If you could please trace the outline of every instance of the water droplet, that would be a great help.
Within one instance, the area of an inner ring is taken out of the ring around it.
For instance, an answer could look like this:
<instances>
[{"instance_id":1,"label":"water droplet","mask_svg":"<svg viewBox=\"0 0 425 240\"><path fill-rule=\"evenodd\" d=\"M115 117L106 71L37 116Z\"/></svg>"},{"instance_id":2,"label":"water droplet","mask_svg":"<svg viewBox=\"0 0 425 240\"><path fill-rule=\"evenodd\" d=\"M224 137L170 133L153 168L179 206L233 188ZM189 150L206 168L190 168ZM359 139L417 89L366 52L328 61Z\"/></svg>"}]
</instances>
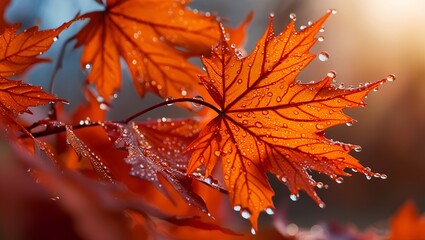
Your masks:
<instances>
[{"instance_id":1,"label":"water droplet","mask_svg":"<svg viewBox=\"0 0 425 240\"><path fill-rule=\"evenodd\" d=\"M254 228L251 228L251 234L254 235L256 234L256 232Z\"/></svg>"},{"instance_id":2,"label":"water droplet","mask_svg":"<svg viewBox=\"0 0 425 240\"><path fill-rule=\"evenodd\" d=\"M343 178L341 177L339 177L335 179L336 183L341 184L343 183Z\"/></svg>"},{"instance_id":3,"label":"water droplet","mask_svg":"<svg viewBox=\"0 0 425 240\"><path fill-rule=\"evenodd\" d=\"M319 123L317 124L316 125L317 130L323 130L324 128L322 124Z\"/></svg>"},{"instance_id":4,"label":"water droplet","mask_svg":"<svg viewBox=\"0 0 425 240\"><path fill-rule=\"evenodd\" d=\"M169 97L165 99L166 103L167 101L171 101L174 99L171 97ZM171 106L175 103L167 103L167 106Z\"/></svg>"},{"instance_id":5,"label":"water droplet","mask_svg":"<svg viewBox=\"0 0 425 240\"><path fill-rule=\"evenodd\" d=\"M236 205L233 207L234 211L240 211L241 210L241 206L240 205Z\"/></svg>"},{"instance_id":6,"label":"water droplet","mask_svg":"<svg viewBox=\"0 0 425 240\"><path fill-rule=\"evenodd\" d=\"M300 28L300 30L304 30L306 27L305 25L301 25Z\"/></svg>"},{"instance_id":7,"label":"water droplet","mask_svg":"<svg viewBox=\"0 0 425 240\"><path fill-rule=\"evenodd\" d=\"M263 124L261 122L257 121L255 124L256 127L261 128L263 127Z\"/></svg>"},{"instance_id":8,"label":"water droplet","mask_svg":"<svg viewBox=\"0 0 425 240\"><path fill-rule=\"evenodd\" d=\"M347 122L346 125L347 126L349 127L353 125L352 122Z\"/></svg>"},{"instance_id":9,"label":"water droplet","mask_svg":"<svg viewBox=\"0 0 425 240\"><path fill-rule=\"evenodd\" d=\"M289 15L290 19L293 19L291 20L296 21L296 14L294 13L290 13Z\"/></svg>"},{"instance_id":10,"label":"water droplet","mask_svg":"<svg viewBox=\"0 0 425 240\"><path fill-rule=\"evenodd\" d=\"M322 182L317 182L316 184L317 188L322 189L324 185Z\"/></svg>"},{"instance_id":11,"label":"water droplet","mask_svg":"<svg viewBox=\"0 0 425 240\"><path fill-rule=\"evenodd\" d=\"M187 91L184 89L181 90L181 94L183 97L187 96Z\"/></svg>"},{"instance_id":12,"label":"water droplet","mask_svg":"<svg viewBox=\"0 0 425 240\"><path fill-rule=\"evenodd\" d=\"M58 39L58 37L54 37L53 40L55 43Z\"/></svg>"},{"instance_id":13,"label":"water droplet","mask_svg":"<svg viewBox=\"0 0 425 240\"><path fill-rule=\"evenodd\" d=\"M335 78L336 76L336 72L334 71L329 71L327 74L327 76L331 78Z\"/></svg>"},{"instance_id":14,"label":"water droplet","mask_svg":"<svg viewBox=\"0 0 425 240\"><path fill-rule=\"evenodd\" d=\"M324 36L319 36L318 39L319 42L323 42L324 40Z\"/></svg>"},{"instance_id":15,"label":"water droplet","mask_svg":"<svg viewBox=\"0 0 425 240\"><path fill-rule=\"evenodd\" d=\"M274 210L271 208L267 208L266 211L267 214L270 215L274 215Z\"/></svg>"},{"instance_id":16,"label":"water droplet","mask_svg":"<svg viewBox=\"0 0 425 240\"><path fill-rule=\"evenodd\" d=\"M212 178L211 177L207 177L206 179L205 177L205 182L208 184L212 184Z\"/></svg>"},{"instance_id":17,"label":"water droplet","mask_svg":"<svg viewBox=\"0 0 425 240\"><path fill-rule=\"evenodd\" d=\"M393 74L391 74L387 76L386 79L387 81L391 82L395 80L396 78L397 77Z\"/></svg>"},{"instance_id":18,"label":"water droplet","mask_svg":"<svg viewBox=\"0 0 425 240\"><path fill-rule=\"evenodd\" d=\"M323 209L324 208L327 206L322 202L320 204L319 202L319 207Z\"/></svg>"},{"instance_id":19,"label":"water droplet","mask_svg":"<svg viewBox=\"0 0 425 240\"><path fill-rule=\"evenodd\" d=\"M361 152L362 151L362 147L361 146L356 146L358 147L354 148L354 151L357 152Z\"/></svg>"},{"instance_id":20,"label":"water droplet","mask_svg":"<svg viewBox=\"0 0 425 240\"><path fill-rule=\"evenodd\" d=\"M103 110L108 110L109 108L107 104L103 103L102 102L99 106L100 109Z\"/></svg>"},{"instance_id":21,"label":"water droplet","mask_svg":"<svg viewBox=\"0 0 425 240\"><path fill-rule=\"evenodd\" d=\"M319 55L318 57L320 61L327 61L329 59L329 55L326 51L322 51Z\"/></svg>"},{"instance_id":22,"label":"water droplet","mask_svg":"<svg viewBox=\"0 0 425 240\"><path fill-rule=\"evenodd\" d=\"M85 63L85 70L87 71L91 69L92 68L91 64L87 63L86 65Z\"/></svg>"},{"instance_id":23,"label":"water droplet","mask_svg":"<svg viewBox=\"0 0 425 240\"><path fill-rule=\"evenodd\" d=\"M219 157L221 153L221 152L217 150L214 152L215 156Z\"/></svg>"},{"instance_id":24,"label":"water droplet","mask_svg":"<svg viewBox=\"0 0 425 240\"><path fill-rule=\"evenodd\" d=\"M385 174L381 174L380 177L382 179L387 179L387 175Z\"/></svg>"},{"instance_id":25,"label":"water droplet","mask_svg":"<svg viewBox=\"0 0 425 240\"><path fill-rule=\"evenodd\" d=\"M298 196L296 194L292 194L291 193L290 198L292 201L297 201L298 200Z\"/></svg>"},{"instance_id":26,"label":"water droplet","mask_svg":"<svg viewBox=\"0 0 425 240\"><path fill-rule=\"evenodd\" d=\"M367 180L369 180L373 177L371 176L366 174L365 176Z\"/></svg>"},{"instance_id":27,"label":"water droplet","mask_svg":"<svg viewBox=\"0 0 425 240\"><path fill-rule=\"evenodd\" d=\"M336 14L337 12L337 10L335 9L330 9L327 11L333 13L331 14Z\"/></svg>"},{"instance_id":28,"label":"water droplet","mask_svg":"<svg viewBox=\"0 0 425 240\"><path fill-rule=\"evenodd\" d=\"M192 104L195 108L200 109L204 106L203 105L199 103L193 102L192 103ZM195 96L193 99L200 101L204 101L204 98L201 96Z\"/></svg>"},{"instance_id":29,"label":"water droplet","mask_svg":"<svg viewBox=\"0 0 425 240\"><path fill-rule=\"evenodd\" d=\"M251 213L246 209L244 209L241 214L242 217L246 219L249 219L251 217Z\"/></svg>"}]
</instances>

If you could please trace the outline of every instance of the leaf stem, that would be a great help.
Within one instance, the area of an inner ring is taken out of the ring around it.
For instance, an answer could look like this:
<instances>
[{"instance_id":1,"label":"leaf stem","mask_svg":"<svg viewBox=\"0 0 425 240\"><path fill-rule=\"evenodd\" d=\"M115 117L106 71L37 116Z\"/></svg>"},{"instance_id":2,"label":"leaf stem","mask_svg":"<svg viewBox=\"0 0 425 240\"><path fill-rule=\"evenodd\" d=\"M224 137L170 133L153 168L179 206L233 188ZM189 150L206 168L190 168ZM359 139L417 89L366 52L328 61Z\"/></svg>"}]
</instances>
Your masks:
<instances>
[{"instance_id":1,"label":"leaf stem","mask_svg":"<svg viewBox=\"0 0 425 240\"><path fill-rule=\"evenodd\" d=\"M221 110L216 107L210 103L206 102L202 100L191 98L177 98L179 99L175 99L167 100L165 101L152 106L134 114L127 118L121 121L124 123L128 123L134 119L146 113L158 108L168 105L181 102L190 102L202 105L207 107L213 110L219 114L222 114Z\"/></svg>"}]
</instances>

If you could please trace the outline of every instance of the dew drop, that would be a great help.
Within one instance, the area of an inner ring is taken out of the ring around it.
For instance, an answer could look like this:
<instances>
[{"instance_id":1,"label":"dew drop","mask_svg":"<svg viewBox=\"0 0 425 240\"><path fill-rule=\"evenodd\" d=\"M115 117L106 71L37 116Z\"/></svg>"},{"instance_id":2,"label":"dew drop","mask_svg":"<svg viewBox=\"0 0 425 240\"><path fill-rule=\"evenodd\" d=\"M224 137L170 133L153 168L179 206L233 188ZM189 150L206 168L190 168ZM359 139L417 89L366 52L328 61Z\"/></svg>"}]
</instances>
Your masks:
<instances>
[{"instance_id":1,"label":"dew drop","mask_svg":"<svg viewBox=\"0 0 425 240\"><path fill-rule=\"evenodd\" d=\"M327 76L331 78L335 78L336 76L336 72L334 71L329 71L327 74Z\"/></svg>"},{"instance_id":2,"label":"dew drop","mask_svg":"<svg viewBox=\"0 0 425 240\"><path fill-rule=\"evenodd\" d=\"M240 205L236 205L233 207L234 211L240 211L241 210L241 206Z\"/></svg>"},{"instance_id":3,"label":"dew drop","mask_svg":"<svg viewBox=\"0 0 425 240\"><path fill-rule=\"evenodd\" d=\"M296 21L296 14L294 13L290 13L289 15L290 19L293 19L291 20Z\"/></svg>"},{"instance_id":4,"label":"dew drop","mask_svg":"<svg viewBox=\"0 0 425 240\"><path fill-rule=\"evenodd\" d=\"M167 101L171 101L174 99L171 97L169 97L165 99L166 103ZM167 103L167 106L171 106L175 103Z\"/></svg>"},{"instance_id":5,"label":"dew drop","mask_svg":"<svg viewBox=\"0 0 425 240\"><path fill-rule=\"evenodd\" d=\"M391 74L387 76L386 79L387 81L391 82L395 80L396 78L397 77L393 74Z\"/></svg>"},{"instance_id":6,"label":"dew drop","mask_svg":"<svg viewBox=\"0 0 425 240\"><path fill-rule=\"evenodd\" d=\"M317 182L317 185L316 183L317 188L322 189L324 185L322 182Z\"/></svg>"},{"instance_id":7,"label":"dew drop","mask_svg":"<svg viewBox=\"0 0 425 240\"><path fill-rule=\"evenodd\" d=\"M290 198L292 201L297 201L298 200L298 196L296 194L292 194L291 193Z\"/></svg>"},{"instance_id":8,"label":"dew drop","mask_svg":"<svg viewBox=\"0 0 425 240\"><path fill-rule=\"evenodd\" d=\"M335 9L330 9L327 11L333 13L331 14L336 14L337 12L337 10Z\"/></svg>"},{"instance_id":9,"label":"dew drop","mask_svg":"<svg viewBox=\"0 0 425 240\"><path fill-rule=\"evenodd\" d=\"M204 106L203 105L199 103L193 102L192 103L192 104L195 108L200 109ZM200 101L204 101L204 98L201 96L195 96L193 99Z\"/></svg>"},{"instance_id":10,"label":"dew drop","mask_svg":"<svg viewBox=\"0 0 425 240\"><path fill-rule=\"evenodd\" d=\"M318 39L319 42L323 42L324 40L324 36L319 36Z\"/></svg>"},{"instance_id":11,"label":"dew drop","mask_svg":"<svg viewBox=\"0 0 425 240\"><path fill-rule=\"evenodd\" d=\"M304 30L306 27L305 25L301 25L300 28L300 30Z\"/></svg>"},{"instance_id":12,"label":"dew drop","mask_svg":"<svg viewBox=\"0 0 425 240\"><path fill-rule=\"evenodd\" d=\"M255 124L256 127L261 128L263 127L263 124L261 122L257 121Z\"/></svg>"},{"instance_id":13,"label":"dew drop","mask_svg":"<svg viewBox=\"0 0 425 240\"><path fill-rule=\"evenodd\" d=\"M181 90L181 94L183 97L187 96L187 91L184 89Z\"/></svg>"},{"instance_id":14,"label":"dew drop","mask_svg":"<svg viewBox=\"0 0 425 240\"><path fill-rule=\"evenodd\" d=\"M241 214L242 217L246 219L249 219L251 217L251 213L246 209L244 209Z\"/></svg>"},{"instance_id":15,"label":"dew drop","mask_svg":"<svg viewBox=\"0 0 425 240\"><path fill-rule=\"evenodd\" d=\"M366 174L365 176L367 180L370 180L372 177L371 176Z\"/></svg>"},{"instance_id":16,"label":"dew drop","mask_svg":"<svg viewBox=\"0 0 425 240\"><path fill-rule=\"evenodd\" d=\"M323 209L323 207L324 209L326 205L322 202L320 204L319 202L319 207Z\"/></svg>"},{"instance_id":17,"label":"dew drop","mask_svg":"<svg viewBox=\"0 0 425 240\"><path fill-rule=\"evenodd\" d=\"M281 180L282 182L286 183L287 181L286 177L282 177Z\"/></svg>"},{"instance_id":18,"label":"dew drop","mask_svg":"<svg viewBox=\"0 0 425 240\"><path fill-rule=\"evenodd\" d=\"M219 157L221 153L220 151L216 150L214 153L215 156Z\"/></svg>"},{"instance_id":19,"label":"dew drop","mask_svg":"<svg viewBox=\"0 0 425 240\"><path fill-rule=\"evenodd\" d=\"M320 61L327 61L329 59L329 55L328 52L324 51L322 51L319 55L318 57Z\"/></svg>"},{"instance_id":20,"label":"dew drop","mask_svg":"<svg viewBox=\"0 0 425 240\"><path fill-rule=\"evenodd\" d=\"M109 108L107 104L103 103L102 102L99 106L100 109L103 110L108 110Z\"/></svg>"},{"instance_id":21,"label":"dew drop","mask_svg":"<svg viewBox=\"0 0 425 240\"><path fill-rule=\"evenodd\" d=\"M357 152L361 152L362 151L362 147L361 146L356 146L358 147L354 148L354 151Z\"/></svg>"},{"instance_id":22,"label":"dew drop","mask_svg":"<svg viewBox=\"0 0 425 240\"><path fill-rule=\"evenodd\" d=\"M54 37L53 40L55 43L58 39L58 37Z\"/></svg>"},{"instance_id":23,"label":"dew drop","mask_svg":"<svg viewBox=\"0 0 425 240\"><path fill-rule=\"evenodd\" d=\"M323 130L324 128L322 124L319 123L317 124L316 125L317 130Z\"/></svg>"},{"instance_id":24,"label":"dew drop","mask_svg":"<svg viewBox=\"0 0 425 240\"><path fill-rule=\"evenodd\" d=\"M346 125L347 126L349 127L353 125L352 122L347 122Z\"/></svg>"},{"instance_id":25,"label":"dew drop","mask_svg":"<svg viewBox=\"0 0 425 240\"><path fill-rule=\"evenodd\" d=\"M85 63L85 70L87 71L91 69L92 68L91 64L87 63L86 65Z\"/></svg>"},{"instance_id":26,"label":"dew drop","mask_svg":"<svg viewBox=\"0 0 425 240\"><path fill-rule=\"evenodd\" d=\"M336 183L341 184L343 183L343 178L341 177L339 177L335 179Z\"/></svg>"},{"instance_id":27,"label":"dew drop","mask_svg":"<svg viewBox=\"0 0 425 240\"><path fill-rule=\"evenodd\" d=\"M267 214L270 215L274 215L274 210L271 208L267 208L266 211Z\"/></svg>"},{"instance_id":28,"label":"dew drop","mask_svg":"<svg viewBox=\"0 0 425 240\"><path fill-rule=\"evenodd\" d=\"M256 234L256 232L254 228L251 228L251 234L254 235Z\"/></svg>"},{"instance_id":29,"label":"dew drop","mask_svg":"<svg viewBox=\"0 0 425 240\"><path fill-rule=\"evenodd\" d=\"M387 175L385 174L381 174L380 177L382 179L387 179Z\"/></svg>"}]
</instances>

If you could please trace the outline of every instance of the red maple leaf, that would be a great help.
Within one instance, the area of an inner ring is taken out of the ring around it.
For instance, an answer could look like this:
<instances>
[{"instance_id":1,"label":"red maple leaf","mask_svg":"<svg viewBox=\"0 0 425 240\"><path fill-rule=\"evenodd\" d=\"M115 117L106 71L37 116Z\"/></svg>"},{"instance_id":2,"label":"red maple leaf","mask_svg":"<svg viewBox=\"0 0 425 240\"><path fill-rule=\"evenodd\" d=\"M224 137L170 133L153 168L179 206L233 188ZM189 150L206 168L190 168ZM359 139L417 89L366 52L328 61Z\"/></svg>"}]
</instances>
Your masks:
<instances>
[{"instance_id":1,"label":"red maple leaf","mask_svg":"<svg viewBox=\"0 0 425 240\"><path fill-rule=\"evenodd\" d=\"M332 84L336 74L332 71L321 82L305 84L295 81L298 74L315 56L308 51L316 41L315 35L320 29L330 13L328 13L312 25L299 32L295 32L293 20L281 34L275 36L272 21L263 37L257 43L252 53L245 58L241 58L224 38L213 50L212 56L202 60L208 75L201 77L202 82L218 106L215 110L219 114L208 123L199 136L188 148L192 153L187 172L191 173L201 165L205 165L205 176L210 175L217 161L221 158L224 181L228 189L231 202L236 211L240 211L243 217L249 219L256 231L258 214L262 211L273 214L274 205L271 198L275 194L268 183L266 173L270 172L289 187L293 201L297 199L299 190L305 190L322 208L324 204L316 194L315 189L324 186L312 179L309 170L314 170L327 175L338 182L342 181L341 176L350 176L344 169L349 168L368 175L373 174L348 153L358 146L332 141L324 137L324 130L335 125L353 121L343 113L342 109L363 106L363 99L368 92L382 84L384 80L353 89L340 89Z\"/></svg>"}]
</instances>

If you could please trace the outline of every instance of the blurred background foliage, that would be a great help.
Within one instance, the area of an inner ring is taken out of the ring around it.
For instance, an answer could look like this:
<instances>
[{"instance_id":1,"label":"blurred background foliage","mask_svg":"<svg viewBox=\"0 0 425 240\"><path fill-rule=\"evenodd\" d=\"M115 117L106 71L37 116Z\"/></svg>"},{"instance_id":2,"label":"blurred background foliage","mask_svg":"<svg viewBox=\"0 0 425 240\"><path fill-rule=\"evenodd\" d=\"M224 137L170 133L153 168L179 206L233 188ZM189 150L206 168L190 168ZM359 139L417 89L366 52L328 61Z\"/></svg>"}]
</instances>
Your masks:
<instances>
[{"instance_id":1,"label":"blurred background foliage","mask_svg":"<svg viewBox=\"0 0 425 240\"><path fill-rule=\"evenodd\" d=\"M323 210L304 194L297 202L290 201L288 190L277 182L273 186L276 192L275 204L283 210L289 221L307 227L325 221L334 221L344 225L350 223L363 228L370 226L387 227L389 217L408 199L414 199L421 213L425 211L425 14L425 0L377 0L373 1L361 0L340 1L314 0L229 0L196 0L189 5L194 8L215 13L227 21L227 25L236 26L253 9L255 16L249 28L246 46L248 54L257 40L261 37L269 21L269 14L273 12L276 32L280 32L289 22L289 14L294 12L297 16L296 26L306 25L309 20L314 21L331 8L337 9L338 13L332 16L325 25L324 42L318 42L311 51L316 54L326 50L331 56L325 63L315 59L299 77L302 82L320 81L329 70L336 70L338 82L343 82L346 86L379 80L392 73L397 76L397 80L381 87L377 93L371 93L367 100L368 108L346 111L349 115L358 120L352 127L338 126L326 132L326 137L363 146L363 152L353 153L363 165L371 167L374 171L387 174L389 178L385 180L375 179L367 180L360 173L345 179L344 184L338 184L326 179L330 189L318 192L328 206ZM83 13L102 8L95 1L83 0L69 0L65 1L49 0L13 0L7 12L7 19L13 23L23 22L22 28L38 25L42 29L57 27L62 23L73 18L78 12ZM73 50L73 44L67 47L64 68L59 72L54 92L60 97L70 101L69 111L85 100L81 88L85 75L78 64L82 49ZM142 100L137 95L123 63L125 80L118 98L112 102L112 107L109 115L109 119L121 119L154 103L163 100L149 94ZM54 64L39 64L19 78L46 88L54 68ZM83 26L85 22L78 22L62 33L59 40L45 56L56 60L63 43ZM181 117L190 113L176 107L170 107L152 113L149 117ZM42 111L36 113L37 118L43 117ZM263 218L262 222L269 221Z\"/></svg>"}]
</instances>

